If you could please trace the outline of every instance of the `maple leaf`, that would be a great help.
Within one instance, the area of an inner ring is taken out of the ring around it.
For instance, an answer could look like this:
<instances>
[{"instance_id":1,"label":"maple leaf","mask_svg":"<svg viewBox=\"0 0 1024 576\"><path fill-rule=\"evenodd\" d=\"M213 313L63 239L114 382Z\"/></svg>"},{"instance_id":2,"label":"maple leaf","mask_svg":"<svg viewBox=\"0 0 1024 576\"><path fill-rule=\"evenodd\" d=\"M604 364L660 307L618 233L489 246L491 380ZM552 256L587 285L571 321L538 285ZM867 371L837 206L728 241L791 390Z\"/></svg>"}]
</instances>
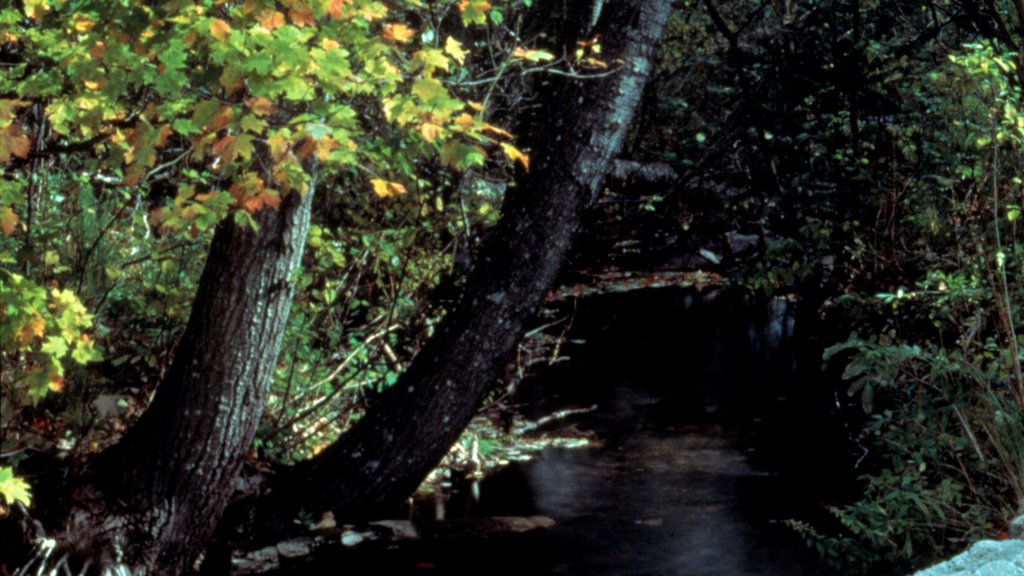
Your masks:
<instances>
[{"instance_id":1,"label":"maple leaf","mask_svg":"<svg viewBox=\"0 0 1024 576\"><path fill-rule=\"evenodd\" d=\"M30 139L23 132L20 124L10 124L4 129L0 131L0 164L8 162L12 155L22 159L27 159L31 145Z\"/></svg>"},{"instance_id":2,"label":"maple leaf","mask_svg":"<svg viewBox=\"0 0 1024 576\"><path fill-rule=\"evenodd\" d=\"M36 338L40 338L44 335L46 322L44 318L37 316L24 324L20 329L17 336L17 341L22 345L28 345Z\"/></svg>"},{"instance_id":3,"label":"maple leaf","mask_svg":"<svg viewBox=\"0 0 1024 576\"><path fill-rule=\"evenodd\" d=\"M444 51L446 53L460 64L463 64L468 51L464 50L460 42L454 38L449 36L446 40Z\"/></svg>"},{"instance_id":4,"label":"maple leaf","mask_svg":"<svg viewBox=\"0 0 1024 576\"><path fill-rule=\"evenodd\" d=\"M267 145L270 147L271 157L275 162L281 160L289 151L289 144L283 135L278 133L271 136L267 139Z\"/></svg>"},{"instance_id":5,"label":"maple leaf","mask_svg":"<svg viewBox=\"0 0 1024 576\"><path fill-rule=\"evenodd\" d=\"M340 146L340 143L328 135L316 141L315 150L314 152L319 160L326 161L332 151Z\"/></svg>"},{"instance_id":6,"label":"maple leaf","mask_svg":"<svg viewBox=\"0 0 1024 576\"><path fill-rule=\"evenodd\" d=\"M311 8L307 6L297 6L288 9L288 16L297 27L301 28L307 26L316 26L316 20Z\"/></svg>"},{"instance_id":7,"label":"maple leaf","mask_svg":"<svg viewBox=\"0 0 1024 576\"><path fill-rule=\"evenodd\" d=\"M460 0L458 7L461 14L464 25L472 23L477 24L486 24L486 19L487 11L491 9L492 5L486 0Z\"/></svg>"},{"instance_id":8,"label":"maple leaf","mask_svg":"<svg viewBox=\"0 0 1024 576\"><path fill-rule=\"evenodd\" d=\"M261 12L256 18L260 25L262 27L269 31L272 31L277 28L286 24L285 15L279 11L267 9Z\"/></svg>"},{"instance_id":9,"label":"maple leaf","mask_svg":"<svg viewBox=\"0 0 1024 576\"><path fill-rule=\"evenodd\" d=\"M231 30L230 24L223 20L218 18L211 19L210 28L210 35L216 40L221 42L227 39L230 34Z\"/></svg>"},{"instance_id":10,"label":"maple leaf","mask_svg":"<svg viewBox=\"0 0 1024 576\"><path fill-rule=\"evenodd\" d=\"M0 493L9 506L17 502L21 502L26 507L31 505L31 501L30 486L22 479L14 475L12 467L0 467Z\"/></svg>"},{"instance_id":11,"label":"maple leaf","mask_svg":"<svg viewBox=\"0 0 1024 576\"><path fill-rule=\"evenodd\" d=\"M233 108L229 106L222 106L213 117L210 121L210 131L217 132L224 128L232 118L234 114Z\"/></svg>"},{"instance_id":12,"label":"maple leaf","mask_svg":"<svg viewBox=\"0 0 1024 576\"><path fill-rule=\"evenodd\" d=\"M272 114L277 110L273 103L269 99L261 97L247 99L245 103L257 116L266 116Z\"/></svg>"},{"instance_id":13,"label":"maple leaf","mask_svg":"<svg viewBox=\"0 0 1024 576\"><path fill-rule=\"evenodd\" d=\"M399 23L384 24L382 37L386 40L392 40L401 43L407 43L415 34L414 30L403 24Z\"/></svg>"},{"instance_id":14,"label":"maple leaf","mask_svg":"<svg viewBox=\"0 0 1024 576\"><path fill-rule=\"evenodd\" d=\"M379 178L375 178L370 181L375 195L381 198L388 198L400 195L406 193L406 188L401 183L387 181Z\"/></svg>"},{"instance_id":15,"label":"maple leaf","mask_svg":"<svg viewBox=\"0 0 1024 576\"><path fill-rule=\"evenodd\" d=\"M340 19L345 16L344 9L351 4L351 0L328 0L326 11L333 19Z\"/></svg>"},{"instance_id":16,"label":"maple leaf","mask_svg":"<svg viewBox=\"0 0 1024 576\"><path fill-rule=\"evenodd\" d=\"M14 212L12 207L5 207L0 214L0 231L9 236L14 233L16 225L19 221L19 216Z\"/></svg>"},{"instance_id":17,"label":"maple leaf","mask_svg":"<svg viewBox=\"0 0 1024 576\"><path fill-rule=\"evenodd\" d=\"M425 122L420 127L420 132L425 141L431 144L441 130L440 126L429 122Z\"/></svg>"},{"instance_id":18,"label":"maple leaf","mask_svg":"<svg viewBox=\"0 0 1024 576\"><path fill-rule=\"evenodd\" d=\"M506 143L501 143L501 147L510 160L519 162L527 172L529 170L529 157L513 145Z\"/></svg>"},{"instance_id":19,"label":"maple leaf","mask_svg":"<svg viewBox=\"0 0 1024 576\"><path fill-rule=\"evenodd\" d=\"M211 153L215 156L220 157L222 164L230 164L234 159L237 151L236 144L236 137L232 135L226 135L214 143L211 149Z\"/></svg>"}]
</instances>

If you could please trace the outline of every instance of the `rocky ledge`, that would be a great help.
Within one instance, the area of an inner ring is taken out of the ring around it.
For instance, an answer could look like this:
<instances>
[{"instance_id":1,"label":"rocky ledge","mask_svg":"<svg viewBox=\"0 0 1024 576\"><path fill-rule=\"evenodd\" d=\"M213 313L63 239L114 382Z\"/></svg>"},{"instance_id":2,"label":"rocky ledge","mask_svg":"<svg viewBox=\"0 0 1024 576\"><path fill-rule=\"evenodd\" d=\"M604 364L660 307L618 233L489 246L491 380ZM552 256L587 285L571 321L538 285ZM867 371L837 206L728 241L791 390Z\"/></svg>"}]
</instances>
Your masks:
<instances>
[{"instance_id":1,"label":"rocky ledge","mask_svg":"<svg viewBox=\"0 0 1024 576\"><path fill-rule=\"evenodd\" d=\"M989 540L979 541L958 556L917 573L913 576L1001 576L1024 575L1024 516L1020 516L1011 524L1010 539L999 541Z\"/></svg>"}]
</instances>

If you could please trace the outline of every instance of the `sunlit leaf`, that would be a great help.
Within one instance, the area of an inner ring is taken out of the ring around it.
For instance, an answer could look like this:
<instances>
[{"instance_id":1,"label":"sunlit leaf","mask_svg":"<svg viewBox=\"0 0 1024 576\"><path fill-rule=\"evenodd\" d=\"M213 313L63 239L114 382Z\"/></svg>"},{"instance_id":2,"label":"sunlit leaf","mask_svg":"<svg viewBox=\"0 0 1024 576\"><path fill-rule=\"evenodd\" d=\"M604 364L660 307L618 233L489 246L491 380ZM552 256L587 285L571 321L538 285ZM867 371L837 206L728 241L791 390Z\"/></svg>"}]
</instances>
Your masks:
<instances>
[{"instance_id":1,"label":"sunlit leaf","mask_svg":"<svg viewBox=\"0 0 1024 576\"><path fill-rule=\"evenodd\" d=\"M0 231L9 236L14 233L16 226L19 221L19 217L14 211L12 207L8 206L3 209L0 213Z\"/></svg>"},{"instance_id":2,"label":"sunlit leaf","mask_svg":"<svg viewBox=\"0 0 1024 576\"><path fill-rule=\"evenodd\" d=\"M31 505L31 497L29 485L23 480L15 476L11 467L0 467L0 494L8 505L18 502L27 507Z\"/></svg>"},{"instance_id":3,"label":"sunlit leaf","mask_svg":"<svg viewBox=\"0 0 1024 576\"><path fill-rule=\"evenodd\" d=\"M519 162L525 170L529 171L529 157L514 146L508 143L501 143L501 147L509 159L515 162Z\"/></svg>"},{"instance_id":4,"label":"sunlit leaf","mask_svg":"<svg viewBox=\"0 0 1024 576\"><path fill-rule=\"evenodd\" d=\"M385 40L389 40L401 43L407 42L415 35L415 31L406 25L399 23L388 23L383 26L382 36Z\"/></svg>"},{"instance_id":5,"label":"sunlit leaf","mask_svg":"<svg viewBox=\"0 0 1024 576\"><path fill-rule=\"evenodd\" d=\"M406 188L400 183L383 180L384 179L375 178L370 181L374 192L379 198L388 198L400 195L406 193Z\"/></svg>"}]
</instances>

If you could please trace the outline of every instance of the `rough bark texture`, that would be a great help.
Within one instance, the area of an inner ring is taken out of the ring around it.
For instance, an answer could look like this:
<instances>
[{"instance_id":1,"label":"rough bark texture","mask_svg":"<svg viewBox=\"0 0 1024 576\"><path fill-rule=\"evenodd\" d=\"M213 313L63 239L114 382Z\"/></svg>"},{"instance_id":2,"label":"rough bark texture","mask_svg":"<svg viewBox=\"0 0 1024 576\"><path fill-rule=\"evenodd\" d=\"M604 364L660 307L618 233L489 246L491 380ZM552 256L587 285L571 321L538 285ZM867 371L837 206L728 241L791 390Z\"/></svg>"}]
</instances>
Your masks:
<instances>
[{"instance_id":1,"label":"rough bark texture","mask_svg":"<svg viewBox=\"0 0 1024 576\"><path fill-rule=\"evenodd\" d=\"M303 197L294 193L284 200L279 210L265 209L257 215L258 233L226 221L218 227L209 252L188 323L171 364L151 406L121 442L100 456L95 466L99 494L73 514L68 536L84 556L94 556L99 548L107 551L104 563L140 574L182 574L191 569L231 496L232 481L251 445L264 405L293 293L291 278L298 265L308 229L312 192ZM97 510L96 500L109 503Z\"/></svg>"},{"instance_id":2,"label":"rough bark texture","mask_svg":"<svg viewBox=\"0 0 1024 576\"><path fill-rule=\"evenodd\" d=\"M343 518L361 517L396 505L413 492L421 480L441 459L498 381L502 369L559 271L585 207L593 200L622 143L652 64L652 58L671 9L670 0L625 0L608 3L599 27L607 61L621 65L620 71L602 80L579 81L566 85L532 147L532 169L509 195L501 219L468 280L466 293L399 381L350 432L318 456L299 465L281 478L272 496L276 505L293 512L300 506L315 514L331 508Z\"/></svg>"}]
</instances>

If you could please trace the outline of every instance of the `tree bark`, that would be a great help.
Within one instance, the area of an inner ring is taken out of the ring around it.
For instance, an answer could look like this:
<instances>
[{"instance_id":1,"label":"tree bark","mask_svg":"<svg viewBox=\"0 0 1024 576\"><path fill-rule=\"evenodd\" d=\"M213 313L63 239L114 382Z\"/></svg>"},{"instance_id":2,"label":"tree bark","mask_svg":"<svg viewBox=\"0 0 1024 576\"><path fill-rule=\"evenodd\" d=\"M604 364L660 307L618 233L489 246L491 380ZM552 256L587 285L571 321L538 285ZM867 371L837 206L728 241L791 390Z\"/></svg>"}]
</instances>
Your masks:
<instances>
[{"instance_id":1,"label":"tree bark","mask_svg":"<svg viewBox=\"0 0 1024 576\"><path fill-rule=\"evenodd\" d=\"M359 518L395 507L410 494L445 454L498 381L504 366L559 271L585 207L595 198L611 163L620 149L651 68L656 47L672 8L670 0L623 0L607 3L599 26L605 57L619 72L601 80L571 81L565 86L532 147L530 173L521 176L503 208L503 217L486 244L459 303L442 321L435 336L427 343L401 378L346 435L315 457L281 475L269 499L273 509L292 515L300 508L316 513L331 509L338 518Z\"/></svg>"},{"instance_id":2,"label":"tree bark","mask_svg":"<svg viewBox=\"0 0 1024 576\"><path fill-rule=\"evenodd\" d=\"M292 277L300 261L308 229L313 191L304 195L290 194L277 210L266 208L256 215L258 233L225 220L216 230L186 328L172 362L150 407L119 443L99 456L89 485L77 493L82 500L72 514L65 538L75 554L98 562L113 573L180 575L191 570L231 496L232 483L251 445L273 373L292 298Z\"/></svg>"}]
</instances>

